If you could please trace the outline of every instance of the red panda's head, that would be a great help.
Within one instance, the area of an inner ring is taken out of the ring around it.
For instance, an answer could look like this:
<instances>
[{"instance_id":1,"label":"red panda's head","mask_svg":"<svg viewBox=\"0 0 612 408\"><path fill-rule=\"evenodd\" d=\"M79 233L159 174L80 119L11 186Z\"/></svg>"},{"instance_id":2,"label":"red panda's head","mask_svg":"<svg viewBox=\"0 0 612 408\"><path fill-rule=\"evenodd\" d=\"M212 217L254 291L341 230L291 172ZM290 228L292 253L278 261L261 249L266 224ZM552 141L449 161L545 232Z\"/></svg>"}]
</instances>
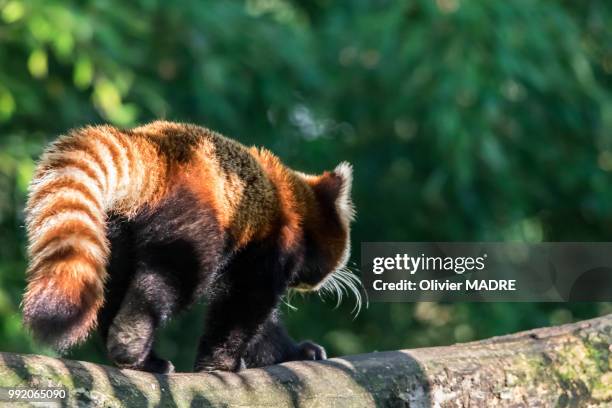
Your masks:
<instances>
[{"instance_id":1,"label":"red panda's head","mask_svg":"<svg viewBox=\"0 0 612 408\"><path fill-rule=\"evenodd\" d=\"M294 289L305 291L326 290L340 294L343 286L352 291L359 297L359 280L346 267L350 254L350 225L355 215L355 211L351 199L352 167L348 162L343 162L332 171L316 176L299 173L312 190L314 199L310 205L303 221L304 245L304 255L303 264L291 285Z\"/></svg>"}]
</instances>

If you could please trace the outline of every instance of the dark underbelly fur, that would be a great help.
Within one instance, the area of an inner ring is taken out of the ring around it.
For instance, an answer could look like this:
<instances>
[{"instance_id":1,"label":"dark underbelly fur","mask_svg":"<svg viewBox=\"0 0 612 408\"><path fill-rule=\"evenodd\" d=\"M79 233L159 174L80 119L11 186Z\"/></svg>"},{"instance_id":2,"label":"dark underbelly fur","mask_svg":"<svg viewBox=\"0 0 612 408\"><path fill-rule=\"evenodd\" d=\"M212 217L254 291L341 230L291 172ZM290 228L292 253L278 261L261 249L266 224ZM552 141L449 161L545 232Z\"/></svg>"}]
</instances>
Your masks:
<instances>
[{"instance_id":1,"label":"dark underbelly fur","mask_svg":"<svg viewBox=\"0 0 612 408\"><path fill-rule=\"evenodd\" d=\"M324 349L310 342L295 343L287 334L279 320L277 309L279 300L286 289L295 260L291 256L281 253L275 242L261 242L253 243L236 253L230 252L231 242L216 222L211 209L203 207L186 191L178 191L154 211L144 213L129 221L114 215L109 215L108 236L111 246L111 255L108 266L109 279L106 285L105 304L99 315L99 331L106 345L109 356L118 366L164 373L173 371L172 364L156 355L152 348L155 330L179 312L205 296L208 304L205 320L205 332L200 339L194 371L208 371L217 369L235 371L241 368L263 366L293 360L326 358Z\"/></svg>"}]
</instances>

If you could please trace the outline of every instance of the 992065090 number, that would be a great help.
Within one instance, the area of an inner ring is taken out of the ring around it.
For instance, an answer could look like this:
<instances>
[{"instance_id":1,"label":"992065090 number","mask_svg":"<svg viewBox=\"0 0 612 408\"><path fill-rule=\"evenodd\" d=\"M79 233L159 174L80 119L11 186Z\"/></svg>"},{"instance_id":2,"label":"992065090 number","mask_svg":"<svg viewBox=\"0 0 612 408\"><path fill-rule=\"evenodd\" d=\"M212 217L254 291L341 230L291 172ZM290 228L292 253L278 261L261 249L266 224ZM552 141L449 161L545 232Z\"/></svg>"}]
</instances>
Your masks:
<instances>
[{"instance_id":1,"label":"992065090 number","mask_svg":"<svg viewBox=\"0 0 612 408\"><path fill-rule=\"evenodd\" d=\"M68 395L66 389L53 387L42 388L24 387L0 387L0 401L9 402L48 402L57 401L65 399Z\"/></svg>"}]
</instances>

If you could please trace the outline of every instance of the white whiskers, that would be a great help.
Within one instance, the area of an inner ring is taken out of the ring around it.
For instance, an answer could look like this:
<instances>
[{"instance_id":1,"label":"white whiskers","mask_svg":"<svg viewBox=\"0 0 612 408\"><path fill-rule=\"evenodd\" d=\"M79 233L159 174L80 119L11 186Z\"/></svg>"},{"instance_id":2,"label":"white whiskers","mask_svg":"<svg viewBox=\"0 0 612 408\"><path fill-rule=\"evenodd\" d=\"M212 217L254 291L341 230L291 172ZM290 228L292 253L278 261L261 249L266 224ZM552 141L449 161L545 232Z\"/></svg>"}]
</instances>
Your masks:
<instances>
[{"instance_id":1,"label":"white whiskers","mask_svg":"<svg viewBox=\"0 0 612 408\"><path fill-rule=\"evenodd\" d=\"M359 277L355 272L357 268L346 266L328 275L320 286L315 290L319 297L324 301L329 298L335 298L336 302L335 308L338 308L344 299L354 295L355 299L355 304L351 312L355 319L362 309L365 300L365 308L369 307L369 300L365 289ZM281 300L290 310L297 310L297 308L290 303L297 292L303 297L309 293L303 290L289 289L285 295Z\"/></svg>"},{"instance_id":2,"label":"white whiskers","mask_svg":"<svg viewBox=\"0 0 612 408\"><path fill-rule=\"evenodd\" d=\"M298 309L297 307L292 304L291 303L292 300L296 292L295 290L289 289L281 298L282 303L286 305L289 309L293 311L297 311Z\"/></svg>"},{"instance_id":3,"label":"white whiskers","mask_svg":"<svg viewBox=\"0 0 612 408\"><path fill-rule=\"evenodd\" d=\"M355 298L355 305L350 313L354 313L355 319L361 310L365 296L365 304L367 309L369 303L366 292L361 281L357 275L351 271L349 267L347 266L336 271L328 276L318 290L319 294L323 298L328 295L336 297L336 307L338 307L342 302L344 296L349 296L353 294ZM362 297L362 290L364 295Z\"/></svg>"}]
</instances>

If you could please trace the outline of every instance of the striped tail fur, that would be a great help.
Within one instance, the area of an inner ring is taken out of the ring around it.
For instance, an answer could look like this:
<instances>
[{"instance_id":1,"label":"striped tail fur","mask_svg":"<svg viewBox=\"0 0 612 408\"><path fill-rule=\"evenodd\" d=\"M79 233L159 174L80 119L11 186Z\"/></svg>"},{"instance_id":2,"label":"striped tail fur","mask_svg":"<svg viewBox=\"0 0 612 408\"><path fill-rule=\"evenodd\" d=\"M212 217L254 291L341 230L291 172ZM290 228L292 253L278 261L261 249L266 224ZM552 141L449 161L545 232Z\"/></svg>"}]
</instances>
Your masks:
<instances>
[{"instance_id":1,"label":"striped tail fur","mask_svg":"<svg viewBox=\"0 0 612 408\"><path fill-rule=\"evenodd\" d=\"M156 153L152 146L139 137L123 133L111 127L103 126L82 129L61 137L46 150L42 157L30 187L26 215L30 262L27 271L27 289L22 302L24 322L36 338L62 351L84 340L97 323L97 314L104 301L104 285L107 275L105 268L110 252L106 231L106 216L111 211L127 213L134 211L151 195L153 189L159 186L159 174L154 167Z\"/></svg>"}]
</instances>

